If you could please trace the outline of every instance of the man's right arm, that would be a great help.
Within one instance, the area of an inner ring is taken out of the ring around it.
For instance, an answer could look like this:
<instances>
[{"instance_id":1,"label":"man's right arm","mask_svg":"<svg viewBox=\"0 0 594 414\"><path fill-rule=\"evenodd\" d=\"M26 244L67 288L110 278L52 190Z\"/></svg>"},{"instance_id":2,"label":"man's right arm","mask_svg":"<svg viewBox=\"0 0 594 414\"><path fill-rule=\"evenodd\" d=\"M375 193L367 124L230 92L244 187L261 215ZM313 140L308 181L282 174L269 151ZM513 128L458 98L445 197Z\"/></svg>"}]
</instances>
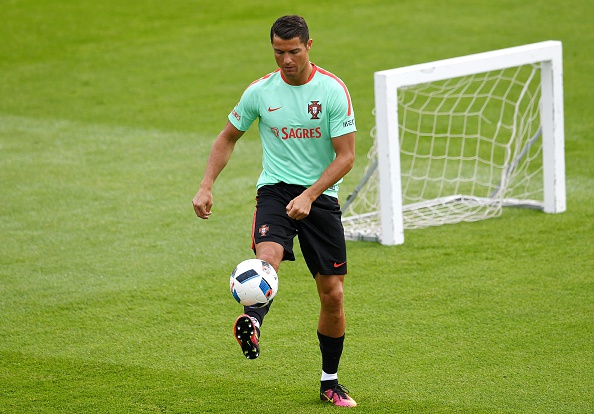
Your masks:
<instances>
[{"instance_id":1,"label":"man's right arm","mask_svg":"<svg viewBox=\"0 0 594 414\"><path fill-rule=\"evenodd\" d=\"M216 179L226 165L230 158L237 140L242 136L244 132L239 130L229 121L216 139L209 155L203 178L198 191L193 200L193 206L196 214L199 218L208 219L211 213L211 208L213 204L212 188Z\"/></svg>"}]
</instances>

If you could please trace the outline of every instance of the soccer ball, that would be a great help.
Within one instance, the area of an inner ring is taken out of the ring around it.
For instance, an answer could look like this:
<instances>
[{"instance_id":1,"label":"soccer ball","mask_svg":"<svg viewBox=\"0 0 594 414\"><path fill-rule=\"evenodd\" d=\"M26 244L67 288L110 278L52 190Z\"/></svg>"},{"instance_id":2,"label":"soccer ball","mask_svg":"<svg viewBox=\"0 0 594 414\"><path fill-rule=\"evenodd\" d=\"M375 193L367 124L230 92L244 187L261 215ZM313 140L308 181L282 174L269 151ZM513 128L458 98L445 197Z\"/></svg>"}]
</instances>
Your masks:
<instances>
[{"instance_id":1,"label":"soccer ball","mask_svg":"<svg viewBox=\"0 0 594 414\"><path fill-rule=\"evenodd\" d=\"M231 275L230 280L230 289L231 293L237 302L244 306L263 307L267 305L275 296L278 290L278 277L273 267L265 261L258 259L250 259L239 263Z\"/></svg>"}]
</instances>

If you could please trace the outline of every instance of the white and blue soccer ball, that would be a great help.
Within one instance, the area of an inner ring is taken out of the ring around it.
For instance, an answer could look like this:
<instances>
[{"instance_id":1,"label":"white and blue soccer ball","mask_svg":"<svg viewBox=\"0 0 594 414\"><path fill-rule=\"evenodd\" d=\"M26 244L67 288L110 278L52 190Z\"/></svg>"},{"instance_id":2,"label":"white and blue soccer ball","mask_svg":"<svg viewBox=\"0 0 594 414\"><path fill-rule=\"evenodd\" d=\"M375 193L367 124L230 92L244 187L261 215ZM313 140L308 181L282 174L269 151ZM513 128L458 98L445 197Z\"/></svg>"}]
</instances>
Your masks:
<instances>
[{"instance_id":1,"label":"white and blue soccer ball","mask_svg":"<svg viewBox=\"0 0 594 414\"><path fill-rule=\"evenodd\" d=\"M272 266L267 262L259 259L248 259L238 264L232 273L230 279L230 289L231 293L237 302L244 306L264 307L276 296L278 289L278 277L276 272Z\"/></svg>"}]
</instances>

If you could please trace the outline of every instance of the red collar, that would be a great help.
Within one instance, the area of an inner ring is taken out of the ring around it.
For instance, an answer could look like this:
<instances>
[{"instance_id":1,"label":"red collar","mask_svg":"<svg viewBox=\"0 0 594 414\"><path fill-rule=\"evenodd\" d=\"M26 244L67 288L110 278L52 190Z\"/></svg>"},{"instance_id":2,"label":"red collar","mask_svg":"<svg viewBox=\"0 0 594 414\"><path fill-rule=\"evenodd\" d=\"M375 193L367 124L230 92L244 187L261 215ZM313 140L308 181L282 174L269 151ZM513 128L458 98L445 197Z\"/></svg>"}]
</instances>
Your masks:
<instances>
[{"instance_id":1,"label":"red collar","mask_svg":"<svg viewBox=\"0 0 594 414\"><path fill-rule=\"evenodd\" d=\"M317 71L317 66L314 64L310 62L310 63L312 67L312 71L310 75L304 84L306 84L310 82L312 80L314 76ZM284 74L280 68L279 69L280 73L282 78L285 82L291 86L303 86L301 85L291 85L289 84L284 76Z\"/></svg>"}]
</instances>

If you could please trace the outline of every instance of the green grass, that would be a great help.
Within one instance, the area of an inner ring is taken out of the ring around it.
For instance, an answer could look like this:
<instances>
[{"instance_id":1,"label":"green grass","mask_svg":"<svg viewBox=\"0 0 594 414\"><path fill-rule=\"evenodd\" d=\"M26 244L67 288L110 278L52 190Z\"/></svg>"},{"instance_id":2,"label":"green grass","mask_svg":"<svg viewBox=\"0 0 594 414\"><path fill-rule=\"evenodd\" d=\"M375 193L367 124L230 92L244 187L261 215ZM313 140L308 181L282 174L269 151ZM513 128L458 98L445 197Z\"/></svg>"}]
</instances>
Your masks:
<instances>
[{"instance_id":1,"label":"green grass","mask_svg":"<svg viewBox=\"0 0 594 414\"><path fill-rule=\"evenodd\" d=\"M312 61L342 77L350 88L358 118L358 160L342 187L342 198L359 180L372 139L373 71L551 39L563 41L568 212L557 215L508 208L499 219L405 232L406 244L392 248L373 243L349 242L349 272L346 295L347 345L339 373L363 412L468 413L581 413L594 411L594 289L593 266L594 174L591 142L594 121L591 116L594 64L593 6L590 1L464 2L355 0L290 2L108 1L101 2L3 0L0 33L0 293L0 413L168 413L213 412L312 413L333 410L317 401L320 360L315 334L318 306L315 288L301 257L281 267L279 296L263 327L262 356L254 362L243 359L230 331L239 309L228 292L228 276L237 262L250 257L250 228L260 151L255 127L240 141L230 163L217 182L213 217L206 223L195 218L191 205L212 142L248 82L275 68L267 37L272 20L285 13L301 13L309 20L314 41Z\"/></svg>"}]
</instances>

